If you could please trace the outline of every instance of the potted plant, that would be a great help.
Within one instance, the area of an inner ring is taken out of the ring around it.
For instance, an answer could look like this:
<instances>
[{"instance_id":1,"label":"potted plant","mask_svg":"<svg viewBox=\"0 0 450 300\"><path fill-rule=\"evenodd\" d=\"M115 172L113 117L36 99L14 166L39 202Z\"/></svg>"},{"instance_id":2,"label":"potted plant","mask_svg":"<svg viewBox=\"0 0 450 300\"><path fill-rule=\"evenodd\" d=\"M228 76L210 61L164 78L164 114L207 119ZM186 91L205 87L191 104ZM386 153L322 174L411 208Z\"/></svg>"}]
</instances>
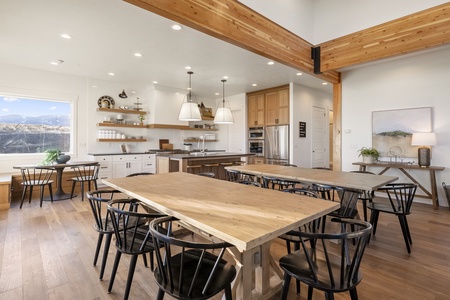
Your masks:
<instances>
[{"instance_id":1,"label":"potted plant","mask_svg":"<svg viewBox=\"0 0 450 300\"><path fill-rule=\"evenodd\" d=\"M365 163L372 163L378 159L380 155L377 149L370 147L371 148L362 147L362 148L358 150L359 154L359 156L362 156L364 164Z\"/></svg>"},{"instance_id":2,"label":"potted plant","mask_svg":"<svg viewBox=\"0 0 450 300\"><path fill-rule=\"evenodd\" d=\"M70 156L63 153L58 149L48 149L44 151L45 154L43 162L42 160L42 165L50 165L56 162L59 163L65 163L70 160Z\"/></svg>"},{"instance_id":3,"label":"potted plant","mask_svg":"<svg viewBox=\"0 0 450 300\"><path fill-rule=\"evenodd\" d=\"M140 125L143 125L143 121L145 120L145 115L141 114L139 116L138 114L138 119L140 123Z\"/></svg>"}]
</instances>

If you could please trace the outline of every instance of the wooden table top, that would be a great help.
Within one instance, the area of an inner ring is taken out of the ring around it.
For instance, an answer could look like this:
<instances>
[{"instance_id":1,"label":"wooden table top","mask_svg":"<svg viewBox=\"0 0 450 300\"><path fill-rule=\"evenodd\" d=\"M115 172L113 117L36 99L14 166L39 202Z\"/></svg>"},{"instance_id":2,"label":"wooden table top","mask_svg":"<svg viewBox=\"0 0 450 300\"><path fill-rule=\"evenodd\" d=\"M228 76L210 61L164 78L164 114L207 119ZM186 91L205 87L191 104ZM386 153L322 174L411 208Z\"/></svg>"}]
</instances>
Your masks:
<instances>
[{"instance_id":1,"label":"wooden table top","mask_svg":"<svg viewBox=\"0 0 450 300\"><path fill-rule=\"evenodd\" d=\"M418 165L414 164L399 163L383 162L366 163L362 162L354 162L353 165L368 166L378 167L383 168L389 167L390 168L399 168L408 169L429 170L435 170L440 171L445 169L445 167L439 166L434 166L422 167Z\"/></svg>"},{"instance_id":2,"label":"wooden table top","mask_svg":"<svg viewBox=\"0 0 450 300\"><path fill-rule=\"evenodd\" d=\"M235 170L258 176L265 176L274 177L308 183L318 183L332 186L349 188L370 191L374 190L386 184L394 181L399 178L395 176L378 175L359 173L336 171L327 170L285 166L280 165L262 164L252 164L250 165L225 167L228 169Z\"/></svg>"},{"instance_id":3,"label":"wooden table top","mask_svg":"<svg viewBox=\"0 0 450 300\"><path fill-rule=\"evenodd\" d=\"M165 213L176 217L184 222L234 245L241 251L248 250L267 242L288 231L339 208L340 203L266 189L180 172L173 172L164 174L102 180L106 184L144 202L153 208Z\"/></svg>"},{"instance_id":4,"label":"wooden table top","mask_svg":"<svg viewBox=\"0 0 450 300\"><path fill-rule=\"evenodd\" d=\"M92 161L68 161L67 163L61 164L57 163L49 165L32 164L30 165L17 165L13 166L13 169L30 168L36 167L43 168L62 168L74 166L87 165L94 165L98 164L98 162Z\"/></svg>"}]
</instances>

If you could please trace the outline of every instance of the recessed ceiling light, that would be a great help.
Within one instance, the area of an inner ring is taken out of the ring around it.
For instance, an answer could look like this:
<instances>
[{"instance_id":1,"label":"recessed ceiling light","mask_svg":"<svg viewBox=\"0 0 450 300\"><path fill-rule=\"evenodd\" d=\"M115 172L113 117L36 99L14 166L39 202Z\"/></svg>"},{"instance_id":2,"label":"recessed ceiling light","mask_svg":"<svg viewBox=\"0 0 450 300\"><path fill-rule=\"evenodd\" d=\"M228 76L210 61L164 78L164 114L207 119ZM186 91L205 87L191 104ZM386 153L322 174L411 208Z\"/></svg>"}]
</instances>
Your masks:
<instances>
[{"instance_id":1,"label":"recessed ceiling light","mask_svg":"<svg viewBox=\"0 0 450 300\"><path fill-rule=\"evenodd\" d=\"M55 65L59 65L65 62L62 60L56 60L58 61L54 61L50 62L50 64Z\"/></svg>"},{"instance_id":2,"label":"recessed ceiling light","mask_svg":"<svg viewBox=\"0 0 450 300\"><path fill-rule=\"evenodd\" d=\"M92 88L97 88L97 86L96 85L92 85Z\"/></svg>"},{"instance_id":3,"label":"recessed ceiling light","mask_svg":"<svg viewBox=\"0 0 450 300\"><path fill-rule=\"evenodd\" d=\"M229 79L229 77L227 76L223 76L223 79Z\"/></svg>"},{"instance_id":4,"label":"recessed ceiling light","mask_svg":"<svg viewBox=\"0 0 450 300\"><path fill-rule=\"evenodd\" d=\"M253 83L252 86L257 86L257 84L255 83Z\"/></svg>"},{"instance_id":5,"label":"recessed ceiling light","mask_svg":"<svg viewBox=\"0 0 450 300\"><path fill-rule=\"evenodd\" d=\"M272 61L270 61L269 60L268 65L274 65L274 62Z\"/></svg>"},{"instance_id":6,"label":"recessed ceiling light","mask_svg":"<svg viewBox=\"0 0 450 300\"><path fill-rule=\"evenodd\" d=\"M189 66L186 66L185 68L186 70L190 70L193 69Z\"/></svg>"},{"instance_id":7,"label":"recessed ceiling light","mask_svg":"<svg viewBox=\"0 0 450 300\"><path fill-rule=\"evenodd\" d=\"M61 34L60 36L65 39L70 39L73 37L71 35L67 34Z\"/></svg>"},{"instance_id":8,"label":"recessed ceiling light","mask_svg":"<svg viewBox=\"0 0 450 300\"><path fill-rule=\"evenodd\" d=\"M137 52L133 54L135 55L133 56L138 57L142 57L142 54Z\"/></svg>"},{"instance_id":9,"label":"recessed ceiling light","mask_svg":"<svg viewBox=\"0 0 450 300\"><path fill-rule=\"evenodd\" d=\"M175 24L171 26L172 29L177 31L182 29L182 26L178 24Z\"/></svg>"},{"instance_id":10,"label":"recessed ceiling light","mask_svg":"<svg viewBox=\"0 0 450 300\"><path fill-rule=\"evenodd\" d=\"M327 85L328 83L327 82L323 82L322 85Z\"/></svg>"},{"instance_id":11,"label":"recessed ceiling light","mask_svg":"<svg viewBox=\"0 0 450 300\"><path fill-rule=\"evenodd\" d=\"M130 92L133 94L135 94L137 92L133 90L133 91Z\"/></svg>"},{"instance_id":12,"label":"recessed ceiling light","mask_svg":"<svg viewBox=\"0 0 450 300\"><path fill-rule=\"evenodd\" d=\"M158 84L158 81L154 81L151 83L155 84Z\"/></svg>"},{"instance_id":13,"label":"recessed ceiling light","mask_svg":"<svg viewBox=\"0 0 450 300\"><path fill-rule=\"evenodd\" d=\"M295 75L300 76L303 74L300 72Z\"/></svg>"},{"instance_id":14,"label":"recessed ceiling light","mask_svg":"<svg viewBox=\"0 0 450 300\"><path fill-rule=\"evenodd\" d=\"M111 72L109 72L108 75L111 76L115 76L115 73Z\"/></svg>"},{"instance_id":15,"label":"recessed ceiling light","mask_svg":"<svg viewBox=\"0 0 450 300\"><path fill-rule=\"evenodd\" d=\"M220 95L220 93L216 92L215 94L216 96Z\"/></svg>"}]
</instances>

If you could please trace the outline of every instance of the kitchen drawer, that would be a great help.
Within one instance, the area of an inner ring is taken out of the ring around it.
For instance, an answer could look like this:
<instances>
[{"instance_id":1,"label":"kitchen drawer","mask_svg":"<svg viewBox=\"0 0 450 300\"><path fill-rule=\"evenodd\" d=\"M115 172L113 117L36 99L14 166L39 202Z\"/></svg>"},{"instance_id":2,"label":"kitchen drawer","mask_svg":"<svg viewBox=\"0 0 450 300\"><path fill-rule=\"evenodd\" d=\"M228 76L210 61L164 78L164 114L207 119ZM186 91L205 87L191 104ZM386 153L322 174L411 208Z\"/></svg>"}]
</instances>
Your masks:
<instances>
[{"instance_id":1,"label":"kitchen drawer","mask_svg":"<svg viewBox=\"0 0 450 300\"><path fill-rule=\"evenodd\" d=\"M114 163L119 162L124 162L141 161L142 159L142 155L114 155L113 157L113 161Z\"/></svg>"},{"instance_id":2,"label":"kitchen drawer","mask_svg":"<svg viewBox=\"0 0 450 300\"><path fill-rule=\"evenodd\" d=\"M105 162L112 162L112 156L95 156L94 155L93 160L100 163Z\"/></svg>"}]
</instances>

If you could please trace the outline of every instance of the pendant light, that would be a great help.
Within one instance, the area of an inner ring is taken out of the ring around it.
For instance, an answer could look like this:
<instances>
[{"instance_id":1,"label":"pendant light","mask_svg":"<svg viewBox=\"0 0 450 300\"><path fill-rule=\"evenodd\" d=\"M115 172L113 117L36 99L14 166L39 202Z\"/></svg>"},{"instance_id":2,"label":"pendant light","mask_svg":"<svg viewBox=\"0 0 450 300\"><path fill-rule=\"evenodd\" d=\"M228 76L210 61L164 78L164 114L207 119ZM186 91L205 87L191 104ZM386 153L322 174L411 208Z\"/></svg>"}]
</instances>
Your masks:
<instances>
[{"instance_id":1,"label":"pendant light","mask_svg":"<svg viewBox=\"0 0 450 300\"><path fill-rule=\"evenodd\" d=\"M226 81L225 79L221 80L223 84L223 98L222 102L219 103L217 108L216 113L214 120L214 123L219 124L230 124L234 123L234 121L230 107L226 105L225 98L224 85Z\"/></svg>"},{"instance_id":2,"label":"pendant light","mask_svg":"<svg viewBox=\"0 0 450 300\"><path fill-rule=\"evenodd\" d=\"M191 76L194 72L190 71L186 73L190 74L189 75L189 91L186 97L187 101L182 104L179 115L178 120L183 121L200 121L202 120L201 116L200 111L196 102L192 100Z\"/></svg>"}]
</instances>

